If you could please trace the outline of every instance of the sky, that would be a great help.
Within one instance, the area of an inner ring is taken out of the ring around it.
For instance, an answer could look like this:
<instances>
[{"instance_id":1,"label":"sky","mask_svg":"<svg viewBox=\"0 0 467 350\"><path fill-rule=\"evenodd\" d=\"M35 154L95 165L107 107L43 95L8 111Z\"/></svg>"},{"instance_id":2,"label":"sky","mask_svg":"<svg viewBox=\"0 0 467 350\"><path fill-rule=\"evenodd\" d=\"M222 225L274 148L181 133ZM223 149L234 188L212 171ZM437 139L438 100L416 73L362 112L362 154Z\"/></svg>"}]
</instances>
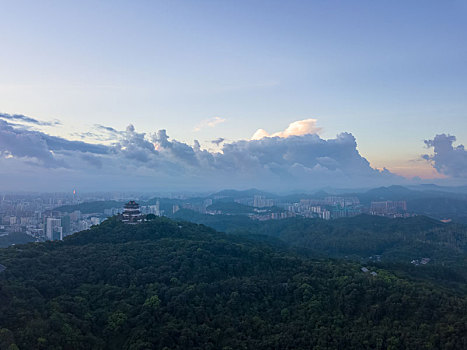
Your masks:
<instances>
[{"instance_id":1,"label":"sky","mask_svg":"<svg viewBox=\"0 0 467 350\"><path fill-rule=\"evenodd\" d=\"M292 189L291 182L301 189L331 185L355 186L427 181L454 185L467 183L467 159L463 146L467 138L467 1L78 1L0 1L0 48L0 168L1 189L51 187L49 180L55 179L53 185L65 189L74 185L92 189L110 186L103 178L113 173L115 187L119 187L130 172L142 177L139 185L185 187L209 187L206 181L218 187L278 187ZM147 150L146 159L129 158L127 150L132 147L139 156ZM167 143L156 135L166 129ZM305 160L292 152L301 152L309 156ZM270 147L276 149L277 154L269 154ZM352 160L348 165L344 153Z\"/></svg>"}]
</instances>

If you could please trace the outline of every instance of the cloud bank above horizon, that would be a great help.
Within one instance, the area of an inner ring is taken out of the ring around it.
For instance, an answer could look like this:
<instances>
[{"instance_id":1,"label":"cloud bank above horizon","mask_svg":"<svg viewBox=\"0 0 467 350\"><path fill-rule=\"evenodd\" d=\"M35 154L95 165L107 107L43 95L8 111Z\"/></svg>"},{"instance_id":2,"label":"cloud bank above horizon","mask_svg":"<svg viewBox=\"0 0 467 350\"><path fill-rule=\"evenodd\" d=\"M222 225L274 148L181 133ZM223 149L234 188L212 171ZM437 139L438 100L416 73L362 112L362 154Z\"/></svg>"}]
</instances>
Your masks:
<instances>
[{"instance_id":1,"label":"cloud bank above horizon","mask_svg":"<svg viewBox=\"0 0 467 350\"><path fill-rule=\"evenodd\" d=\"M457 140L455 136L443 134L440 134L435 136L433 140L426 140L424 141L428 149L433 148L434 155L425 154L421 157L431 163L434 168L440 173L453 178L467 178L467 152L465 149L464 145L453 146L453 143Z\"/></svg>"},{"instance_id":2,"label":"cloud bank above horizon","mask_svg":"<svg viewBox=\"0 0 467 350\"><path fill-rule=\"evenodd\" d=\"M277 137L286 138L290 136L300 136L308 134L318 134L323 129L316 126L318 120L310 118L310 119L301 120L290 123L289 125L285 130L271 134L263 129L259 129L255 132L251 138L253 140L258 140L267 137Z\"/></svg>"},{"instance_id":3,"label":"cloud bank above horizon","mask_svg":"<svg viewBox=\"0 0 467 350\"><path fill-rule=\"evenodd\" d=\"M344 132L331 139L323 139L317 134L321 129L317 127L315 118L293 122L284 130L271 135L255 133L253 139L228 142L221 138L211 141L218 145L222 144L219 152L204 150L196 139L193 146L170 138L165 128L153 133L138 133L131 123L125 130L121 131L108 126L96 125L93 132L83 134L99 143L91 143L54 136L19 123L24 122L39 126L51 124L23 116L11 118L0 114L0 175L4 180L2 190L62 190L73 188L90 191L101 190L214 190L224 188L241 188L254 187L276 191L299 190L307 191L325 187L354 188L408 183L408 180L385 169L381 170L372 168L367 160L358 153L356 138L352 134ZM452 149L453 136L437 135L434 140L426 141L427 146L434 147L435 155L423 157L432 163L436 170L450 176L467 177L466 152L461 145ZM455 167L461 159L464 168Z\"/></svg>"}]
</instances>

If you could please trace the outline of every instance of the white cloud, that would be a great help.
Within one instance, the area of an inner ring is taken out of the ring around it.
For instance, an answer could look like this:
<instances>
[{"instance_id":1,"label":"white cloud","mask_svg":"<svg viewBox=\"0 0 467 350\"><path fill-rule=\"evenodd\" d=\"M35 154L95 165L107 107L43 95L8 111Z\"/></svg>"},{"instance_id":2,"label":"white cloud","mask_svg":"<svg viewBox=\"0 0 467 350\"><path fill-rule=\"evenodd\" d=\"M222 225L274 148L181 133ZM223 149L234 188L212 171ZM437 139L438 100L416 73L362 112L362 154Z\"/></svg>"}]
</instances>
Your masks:
<instances>
[{"instance_id":1,"label":"white cloud","mask_svg":"<svg viewBox=\"0 0 467 350\"><path fill-rule=\"evenodd\" d=\"M225 122L226 120L227 119L223 118L217 116L212 118L204 120L197 125L193 130L197 132L207 127L212 128L221 123Z\"/></svg>"},{"instance_id":2,"label":"white cloud","mask_svg":"<svg viewBox=\"0 0 467 350\"><path fill-rule=\"evenodd\" d=\"M398 182L400 178L388 172L382 172L372 168L366 159L359 154L355 138L350 133L343 133L332 139L323 139L315 133L293 134L317 129L310 128L313 123L293 124L282 133L288 137L268 137L257 140L246 140L222 143L222 152L211 152L202 149L196 140L193 146L170 138L164 129L152 134L138 133L131 124L125 131L111 130L115 135L115 141L110 144L93 144L54 137L44 133L14 127L6 121L0 121L0 172L3 178L10 179L7 184L9 189L22 188L27 184L34 186L39 178L45 178L43 190L55 190L73 182L73 187L90 190L177 189L198 189L209 190L223 188L255 187L272 190L309 190L327 186L351 187L383 185Z\"/></svg>"},{"instance_id":3,"label":"white cloud","mask_svg":"<svg viewBox=\"0 0 467 350\"><path fill-rule=\"evenodd\" d=\"M254 134L251 139L253 140L257 140L261 139L265 137L277 137L286 138L292 136L297 136L309 134L318 134L322 129L316 126L317 119L309 119L301 120L290 123L288 127L285 130L271 134L263 129L258 129Z\"/></svg>"},{"instance_id":4,"label":"white cloud","mask_svg":"<svg viewBox=\"0 0 467 350\"><path fill-rule=\"evenodd\" d=\"M424 140L425 143L428 148L433 148L434 155L423 155L422 158L430 162L435 169L441 174L458 178L467 178L467 152L463 145L453 146L453 144L456 140L455 136L443 134L435 136L433 140Z\"/></svg>"}]
</instances>

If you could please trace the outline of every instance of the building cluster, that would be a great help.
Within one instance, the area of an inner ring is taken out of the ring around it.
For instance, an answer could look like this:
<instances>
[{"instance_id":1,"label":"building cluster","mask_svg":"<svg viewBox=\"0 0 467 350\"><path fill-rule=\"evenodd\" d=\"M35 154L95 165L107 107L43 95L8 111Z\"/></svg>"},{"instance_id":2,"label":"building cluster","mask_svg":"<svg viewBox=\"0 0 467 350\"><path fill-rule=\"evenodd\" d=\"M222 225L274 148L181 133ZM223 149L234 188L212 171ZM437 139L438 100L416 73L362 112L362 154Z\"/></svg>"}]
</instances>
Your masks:
<instances>
[{"instance_id":1,"label":"building cluster","mask_svg":"<svg viewBox=\"0 0 467 350\"><path fill-rule=\"evenodd\" d=\"M11 215L2 215L0 229L0 234L6 234L22 232L34 238L38 241L51 240L61 240L66 236L72 233L88 229L92 226L100 224L105 219L101 213L83 214L79 211L74 211L70 213L48 210L42 211L36 211L33 213L21 213L20 216Z\"/></svg>"},{"instance_id":2,"label":"building cluster","mask_svg":"<svg viewBox=\"0 0 467 350\"><path fill-rule=\"evenodd\" d=\"M369 270L367 267L362 267L361 270L364 273L368 273L372 276L376 276L378 275L377 272Z\"/></svg>"},{"instance_id":3,"label":"building cluster","mask_svg":"<svg viewBox=\"0 0 467 350\"><path fill-rule=\"evenodd\" d=\"M269 198L264 195L255 195L250 197L236 198L233 202L254 208L254 212L244 214L255 220L275 220L298 216L310 218L320 218L326 220L357 216L363 213L374 215L392 216L403 215L407 215L405 202L383 202L393 204L386 204L385 209L376 204L370 208L361 204L359 199L354 196L326 196L322 198L298 198L294 200L288 200L280 197L274 198ZM171 213L173 214L182 208L192 210L203 214L218 215L235 215L235 212L230 213L228 212L210 208L214 199L206 199L202 202L198 201L191 201L188 199L180 204L173 204ZM216 196L214 201L222 200L226 197Z\"/></svg>"},{"instance_id":4,"label":"building cluster","mask_svg":"<svg viewBox=\"0 0 467 350\"><path fill-rule=\"evenodd\" d=\"M252 219L261 221L270 220L278 220L298 216L328 220L355 216L363 213L388 217L405 217L413 215L407 212L407 205L405 201L383 201L373 202L368 206L362 205L357 197L351 196L326 196L319 198L291 196L270 198L266 195L253 195L235 199L233 203L244 205L247 210L239 214L232 205L232 211L218 209L212 205L227 198L221 196L206 198L167 198L163 210L158 199L155 204L139 206L136 202L129 201L124 207L105 208L102 212L85 213L72 209L67 213L64 209L56 210L61 206L73 205L69 208L76 208L75 204L99 200L122 200L123 198L108 196L91 195L86 198L80 198L74 194L41 194L19 195L0 195L0 237L12 233L21 232L34 237L37 241L52 240L61 240L66 236L75 232L88 229L92 226L99 224L108 217L120 215L124 222L133 223L141 221L143 216L151 214L158 216L174 214L181 209L189 209L203 214L218 215L247 215Z\"/></svg>"},{"instance_id":5,"label":"building cluster","mask_svg":"<svg viewBox=\"0 0 467 350\"><path fill-rule=\"evenodd\" d=\"M407 206L406 201L379 201L377 202L371 202L370 210L370 214L373 215L396 218L397 217L406 217L412 215L407 212Z\"/></svg>"},{"instance_id":6,"label":"building cluster","mask_svg":"<svg viewBox=\"0 0 467 350\"><path fill-rule=\"evenodd\" d=\"M357 216L364 213L366 214L390 217L406 217L415 215L407 212L407 206L405 201L390 201L372 202L370 206L364 206L356 196L326 196L323 198L303 198L292 201L285 200L281 198L269 198L263 195L255 195L250 197L238 198L234 200L237 203L255 208L255 213L248 214L252 219L261 220L274 220L297 216L301 216L309 218L320 218L326 220ZM187 202L182 205L182 207L203 213L212 215L227 214L218 210L210 210L204 206Z\"/></svg>"},{"instance_id":7,"label":"building cluster","mask_svg":"<svg viewBox=\"0 0 467 350\"><path fill-rule=\"evenodd\" d=\"M294 213L286 211L277 212L265 210L263 209L256 209L254 213L247 214L251 219L260 221L275 220L284 219L297 216Z\"/></svg>"},{"instance_id":8,"label":"building cluster","mask_svg":"<svg viewBox=\"0 0 467 350\"><path fill-rule=\"evenodd\" d=\"M151 205L143 206L140 207L141 214L148 215L148 214L152 214L158 216L162 216L164 212L160 207L160 202L161 201L157 200L155 205Z\"/></svg>"},{"instance_id":9,"label":"building cluster","mask_svg":"<svg viewBox=\"0 0 467 350\"><path fill-rule=\"evenodd\" d=\"M272 215L270 219L285 218L295 216L301 216L311 218L319 218L327 220L344 217L349 217L361 214L364 210L357 197L350 197L330 196L323 198L304 198L293 201L289 201L281 199L273 199L262 196L254 196L253 201L250 199L240 199L235 201L244 204L253 203L253 207L276 207L281 209L286 212L286 214L278 215Z\"/></svg>"},{"instance_id":10,"label":"building cluster","mask_svg":"<svg viewBox=\"0 0 467 350\"><path fill-rule=\"evenodd\" d=\"M418 266L419 265L424 265L428 264L431 260L430 258L423 258L419 259L415 259L411 261L411 264Z\"/></svg>"},{"instance_id":11,"label":"building cluster","mask_svg":"<svg viewBox=\"0 0 467 350\"><path fill-rule=\"evenodd\" d=\"M50 194L48 195L43 194L39 195L2 195L0 198L0 235L7 235L13 233L25 233L39 240L45 240L49 237L63 237L63 228L60 220L54 220L55 218L49 214L54 207L66 204L73 198L71 197L67 198L56 194Z\"/></svg>"},{"instance_id":12,"label":"building cluster","mask_svg":"<svg viewBox=\"0 0 467 350\"><path fill-rule=\"evenodd\" d=\"M258 208L271 207L275 205L275 201L273 199L269 199L264 196L259 195L255 195L253 199L253 207Z\"/></svg>"},{"instance_id":13,"label":"building cluster","mask_svg":"<svg viewBox=\"0 0 467 350\"><path fill-rule=\"evenodd\" d=\"M105 218L122 212L122 208L113 208L108 210L104 213L93 213L83 214L78 210L74 210L70 212L59 211L55 209L62 206L78 204L83 201L87 201L95 199L102 199L99 197L93 197L81 199L77 198L76 194L44 194L4 195L0 196L0 236L7 235L14 233L23 233L29 235L37 241L56 240L61 240L66 236L72 233L88 229L92 226L100 224Z\"/></svg>"},{"instance_id":14,"label":"building cluster","mask_svg":"<svg viewBox=\"0 0 467 350\"><path fill-rule=\"evenodd\" d=\"M313 218L319 218L327 220L338 218L355 216L369 211L364 209L360 203L358 198L354 197L330 196L323 198L315 198L313 199L307 198L290 201L279 198L269 198L263 195L254 195L254 196L235 199L233 202L254 208L254 212L247 214L250 218L258 220L275 220L298 216ZM198 205L186 202L182 207L210 215L229 214L218 210L211 210L205 206Z\"/></svg>"},{"instance_id":15,"label":"building cluster","mask_svg":"<svg viewBox=\"0 0 467 350\"><path fill-rule=\"evenodd\" d=\"M202 202L198 201L195 202L188 199L186 200L181 204L173 204L172 207L171 213L174 214L183 208L204 214L208 214L213 215L222 214L219 211L209 208L213 203L213 199L208 198L201 201ZM161 212L161 215L163 215L163 212Z\"/></svg>"},{"instance_id":16,"label":"building cluster","mask_svg":"<svg viewBox=\"0 0 467 350\"><path fill-rule=\"evenodd\" d=\"M360 203L359 199L355 197L328 196L321 199L316 198L300 199L299 201L291 203L283 203L282 206L285 206L288 211L301 216L312 218L320 218L326 220L355 216L364 212L364 208Z\"/></svg>"}]
</instances>

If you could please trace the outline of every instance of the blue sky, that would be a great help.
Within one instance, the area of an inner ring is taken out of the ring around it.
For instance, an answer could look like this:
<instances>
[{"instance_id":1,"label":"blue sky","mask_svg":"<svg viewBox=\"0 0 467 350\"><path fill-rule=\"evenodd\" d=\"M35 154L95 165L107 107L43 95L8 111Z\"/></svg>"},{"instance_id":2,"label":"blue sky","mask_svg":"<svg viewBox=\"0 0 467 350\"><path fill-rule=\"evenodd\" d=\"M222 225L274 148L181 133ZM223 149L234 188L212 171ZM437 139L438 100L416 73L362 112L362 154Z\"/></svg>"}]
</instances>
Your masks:
<instances>
[{"instance_id":1,"label":"blue sky","mask_svg":"<svg viewBox=\"0 0 467 350\"><path fill-rule=\"evenodd\" d=\"M424 141L443 133L455 135L458 143L467 143L467 1L244 1L0 1L0 36L2 52L0 56L0 112L26 115L42 120L60 120L63 125L45 130L52 135L73 138L73 133L88 131L95 123L123 130L130 122L142 133L166 129L170 137L191 144L196 138L204 148L210 145L209 141L221 137L229 141L248 139L261 127L271 133L283 130L293 121L316 118L323 139L333 138L341 132L348 132L355 136L360 153L376 168L384 167L404 175L438 176L436 171L419 157L426 152ZM208 123L216 117L219 123Z\"/></svg>"}]
</instances>

